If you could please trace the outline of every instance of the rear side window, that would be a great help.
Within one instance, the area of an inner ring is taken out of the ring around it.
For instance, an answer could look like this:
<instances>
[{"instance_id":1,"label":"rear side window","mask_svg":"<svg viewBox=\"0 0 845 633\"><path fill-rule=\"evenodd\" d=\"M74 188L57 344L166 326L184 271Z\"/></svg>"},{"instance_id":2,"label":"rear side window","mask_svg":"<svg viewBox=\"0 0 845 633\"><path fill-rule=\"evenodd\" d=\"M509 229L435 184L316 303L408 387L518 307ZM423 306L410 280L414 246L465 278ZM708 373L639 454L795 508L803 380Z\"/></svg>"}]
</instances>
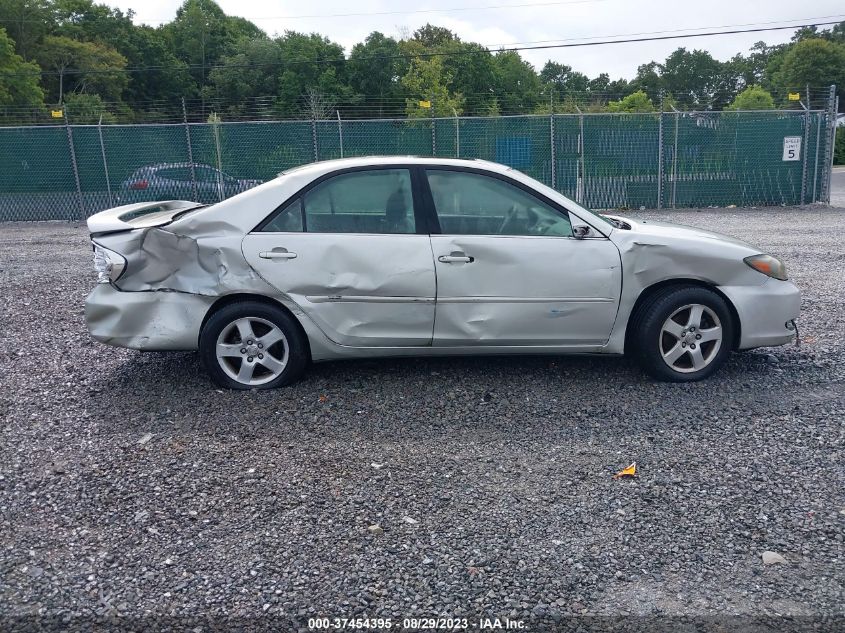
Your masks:
<instances>
[{"instance_id":1,"label":"rear side window","mask_svg":"<svg viewBox=\"0 0 845 633\"><path fill-rule=\"evenodd\" d=\"M301 202L301 198L297 198L291 202L270 221L262 230L264 232L303 232Z\"/></svg>"},{"instance_id":2,"label":"rear side window","mask_svg":"<svg viewBox=\"0 0 845 633\"><path fill-rule=\"evenodd\" d=\"M261 229L266 232L277 232L306 231L310 233L360 233L383 234L414 234L416 229L410 171L406 169L381 169L350 172L331 177L308 191L301 197L290 203Z\"/></svg>"}]
</instances>

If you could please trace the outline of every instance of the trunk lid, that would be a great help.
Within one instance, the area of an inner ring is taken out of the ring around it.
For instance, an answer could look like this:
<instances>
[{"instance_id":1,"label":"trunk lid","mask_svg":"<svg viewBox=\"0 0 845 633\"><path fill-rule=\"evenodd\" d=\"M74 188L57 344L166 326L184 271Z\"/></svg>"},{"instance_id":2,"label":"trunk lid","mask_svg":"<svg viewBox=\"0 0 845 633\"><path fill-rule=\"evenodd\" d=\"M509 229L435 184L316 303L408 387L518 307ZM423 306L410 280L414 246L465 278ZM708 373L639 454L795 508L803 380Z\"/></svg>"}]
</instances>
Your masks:
<instances>
[{"instance_id":1,"label":"trunk lid","mask_svg":"<svg viewBox=\"0 0 845 633\"><path fill-rule=\"evenodd\" d=\"M157 202L146 202L124 205L102 211L88 218L87 223L89 231L92 235L160 226L169 223L180 214L190 210L205 206L196 202L181 200L172 200Z\"/></svg>"}]
</instances>

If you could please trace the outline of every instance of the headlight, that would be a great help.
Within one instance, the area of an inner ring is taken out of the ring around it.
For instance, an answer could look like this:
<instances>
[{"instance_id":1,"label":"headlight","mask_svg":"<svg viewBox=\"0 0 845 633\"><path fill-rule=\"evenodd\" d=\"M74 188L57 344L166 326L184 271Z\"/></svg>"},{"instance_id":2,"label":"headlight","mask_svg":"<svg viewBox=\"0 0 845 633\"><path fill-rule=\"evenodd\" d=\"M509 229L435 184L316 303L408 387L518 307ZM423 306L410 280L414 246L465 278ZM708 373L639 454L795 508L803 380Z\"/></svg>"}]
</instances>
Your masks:
<instances>
[{"instance_id":1,"label":"headlight","mask_svg":"<svg viewBox=\"0 0 845 633\"><path fill-rule=\"evenodd\" d=\"M96 243L92 243L94 253L93 257L94 269L97 274L97 283L110 283L116 281L124 271L126 264L125 259L119 254L103 247Z\"/></svg>"},{"instance_id":2,"label":"headlight","mask_svg":"<svg viewBox=\"0 0 845 633\"><path fill-rule=\"evenodd\" d=\"M759 272L776 279L781 280L787 280L787 274L785 264L780 260L773 256L765 254L760 254L747 257L742 260L748 265Z\"/></svg>"}]
</instances>

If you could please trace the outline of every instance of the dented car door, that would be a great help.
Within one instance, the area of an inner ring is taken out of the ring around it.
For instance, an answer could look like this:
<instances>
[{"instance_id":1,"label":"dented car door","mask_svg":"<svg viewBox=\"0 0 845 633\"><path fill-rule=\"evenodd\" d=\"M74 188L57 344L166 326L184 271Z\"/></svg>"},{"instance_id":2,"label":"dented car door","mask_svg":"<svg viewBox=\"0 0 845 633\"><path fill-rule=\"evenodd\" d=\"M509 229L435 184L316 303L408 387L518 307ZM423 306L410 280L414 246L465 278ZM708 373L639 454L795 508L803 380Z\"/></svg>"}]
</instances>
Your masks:
<instances>
[{"instance_id":1,"label":"dented car door","mask_svg":"<svg viewBox=\"0 0 845 633\"><path fill-rule=\"evenodd\" d=\"M551 345L585 347L604 345L610 335L617 312L621 288L621 256L613 243L599 234L581 240L574 237L568 212L503 178L467 170L426 169L440 232L431 237L437 277L437 304L433 342L434 346L479 345L520 346Z\"/></svg>"},{"instance_id":2,"label":"dented car door","mask_svg":"<svg viewBox=\"0 0 845 633\"><path fill-rule=\"evenodd\" d=\"M394 168L346 171L321 180L273 214L243 240L243 253L250 265L265 279L296 303L333 342L348 346L425 346L431 344L434 318L435 278L430 241L427 234L418 232L410 170Z\"/></svg>"}]
</instances>

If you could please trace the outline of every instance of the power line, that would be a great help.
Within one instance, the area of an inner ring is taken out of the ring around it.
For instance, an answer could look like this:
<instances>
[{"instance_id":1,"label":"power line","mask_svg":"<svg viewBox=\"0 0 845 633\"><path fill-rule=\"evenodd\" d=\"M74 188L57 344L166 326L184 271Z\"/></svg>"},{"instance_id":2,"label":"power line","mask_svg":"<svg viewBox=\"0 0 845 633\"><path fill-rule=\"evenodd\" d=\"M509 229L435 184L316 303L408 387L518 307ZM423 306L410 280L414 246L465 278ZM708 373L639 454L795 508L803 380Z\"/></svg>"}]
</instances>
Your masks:
<instances>
[{"instance_id":1,"label":"power line","mask_svg":"<svg viewBox=\"0 0 845 633\"><path fill-rule=\"evenodd\" d=\"M836 19L836 24L845 19L845 14L831 15L777 20L737 24L726 24L665 30L607 35L529 41L511 42L483 45L488 48L495 48L507 46L579 41L599 39L653 35L658 35L668 33L677 33L689 31L700 31L710 29L718 29L768 25L796 21L815 21ZM814 25L820 25L817 21Z\"/></svg>"},{"instance_id":2,"label":"power line","mask_svg":"<svg viewBox=\"0 0 845 633\"><path fill-rule=\"evenodd\" d=\"M500 48L496 53L535 50L544 50L669 40L796 29L817 26L825 26L838 24L840 20L783 26L768 26L753 28L726 30L702 33L688 33L583 42L576 42L508 47ZM260 64L219 64L211 66L196 65L186 65L181 69L190 70L208 70L223 69L227 70L267 68L309 64L335 64L348 63L351 59L344 57L334 59L290 60ZM49 75L53 76L83 74L90 75L97 74L128 73L145 72L155 70L175 70L180 68L172 66L148 66L143 67L91 70L67 69L62 72L41 70L28 73L24 72L8 73L0 71L7 76L26 75ZM439 51L414 54L357 57L354 61L370 61L411 60L423 58L450 57L484 54L490 54L490 50L449 51Z\"/></svg>"}]
</instances>

